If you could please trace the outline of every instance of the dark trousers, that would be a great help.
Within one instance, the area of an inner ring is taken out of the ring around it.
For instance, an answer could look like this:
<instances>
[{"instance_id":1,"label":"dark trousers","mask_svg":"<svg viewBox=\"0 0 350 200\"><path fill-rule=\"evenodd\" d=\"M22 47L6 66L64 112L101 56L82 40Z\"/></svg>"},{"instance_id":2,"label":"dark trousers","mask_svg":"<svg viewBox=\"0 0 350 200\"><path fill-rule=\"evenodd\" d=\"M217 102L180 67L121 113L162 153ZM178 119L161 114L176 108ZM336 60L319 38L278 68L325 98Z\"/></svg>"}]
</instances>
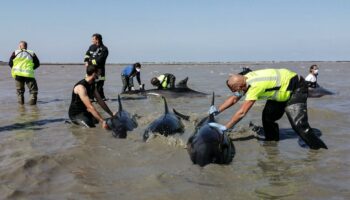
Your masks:
<instances>
[{"instance_id":1,"label":"dark trousers","mask_svg":"<svg viewBox=\"0 0 350 200\"><path fill-rule=\"evenodd\" d=\"M94 118L92 114L88 112L84 112L73 116L69 116L69 117L73 123L81 126L89 128L96 127L95 124L99 123L98 122L98 120Z\"/></svg>"},{"instance_id":2,"label":"dark trousers","mask_svg":"<svg viewBox=\"0 0 350 200\"><path fill-rule=\"evenodd\" d=\"M167 74L168 88L175 88L175 84L176 78L173 74Z\"/></svg>"},{"instance_id":3,"label":"dark trousers","mask_svg":"<svg viewBox=\"0 0 350 200\"><path fill-rule=\"evenodd\" d=\"M130 90L131 92L131 88L134 86L133 82L133 78L131 77L126 76L122 75L121 76L121 77L123 85L122 89L122 93L126 91L127 87L129 92Z\"/></svg>"},{"instance_id":4,"label":"dark trousers","mask_svg":"<svg viewBox=\"0 0 350 200\"><path fill-rule=\"evenodd\" d=\"M29 90L30 96L30 100L35 104L37 100L38 88L37 83L35 78L31 78L25 77L16 76L15 80L16 82L16 88L18 100L18 102L22 104L24 103L24 99L25 85L26 84Z\"/></svg>"},{"instance_id":5,"label":"dark trousers","mask_svg":"<svg viewBox=\"0 0 350 200\"><path fill-rule=\"evenodd\" d=\"M105 99L104 88L103 89L104 83L106 81L102 80L100 80L96 82L96 88L98 92L102 99Z\"/></svg>"},{"instance_id":6,"label":"dark trousers","mask_svg":"<svg viewBox=\"0 0 350 200\"><path fill-rule=\"evenodd\" d=\"M262 118L263 126L266 140L272 140L279 141L279 127L276 121L280 119L283 115L285 111L291 125L293 129L304 141L311 149L327 148L324 142L314 134L313 130L310 126L308 122L307 107L307 97L308 95L307 90L307 86L302 78L297 87L293 92L290 99L286 102L278 102L270 100L267 101L263 111Z\"/></svg>"}]
</instances>

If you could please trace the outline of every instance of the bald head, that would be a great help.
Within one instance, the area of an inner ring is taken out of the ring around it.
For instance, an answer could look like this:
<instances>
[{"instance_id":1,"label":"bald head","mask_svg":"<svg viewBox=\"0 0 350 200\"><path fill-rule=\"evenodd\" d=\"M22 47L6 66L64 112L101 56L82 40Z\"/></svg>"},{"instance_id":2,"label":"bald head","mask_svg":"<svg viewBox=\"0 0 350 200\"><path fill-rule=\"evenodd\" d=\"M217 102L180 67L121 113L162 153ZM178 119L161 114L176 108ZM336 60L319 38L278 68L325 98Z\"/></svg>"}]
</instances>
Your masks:
<instances>
[{"instance_id":1,"label":"bald head","mask_svg":"<svg viewBox=\"0 0 350 200\"><path fill-rule=\"evenodd\" d=\"M243 91L245 87L246 89L246 78L242 75L236 74L234 74L230 76L229 77L227 81L227 85L230 89L231 91L235 92L243 89Z\"/></svg>"}]
</instances>

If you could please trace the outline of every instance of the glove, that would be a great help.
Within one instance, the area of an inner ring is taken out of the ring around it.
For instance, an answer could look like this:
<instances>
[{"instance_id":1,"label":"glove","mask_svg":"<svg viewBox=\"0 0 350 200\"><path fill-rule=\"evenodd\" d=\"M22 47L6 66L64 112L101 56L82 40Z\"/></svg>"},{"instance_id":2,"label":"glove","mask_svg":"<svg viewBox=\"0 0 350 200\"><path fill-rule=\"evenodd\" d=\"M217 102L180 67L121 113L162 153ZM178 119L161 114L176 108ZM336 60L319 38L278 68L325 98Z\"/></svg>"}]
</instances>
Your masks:
<instances>
[{"instance_id":1,"label":"glove","mask_svg":"<svg viewBox=\"0 0 350 200\"><path fill-rule=\"evenodd\" d=\"M216 129L217 130L222 134L226 131L227 131L227 130L226 126L223 125L218 123L212 122L213 123L208 123L209 126Z\"/></svg>"},{"instance_id":2,"label":"glove","mask_svg":"<svg viewBox=\"0 0 350 200\"><path fill-rule=\"evenodd\" d=\"M211 116L211 114L218 115L219 113L219 112L216 107L212 105L209 110L210 111L208 111Z\"/></svg>"}]
</instances>

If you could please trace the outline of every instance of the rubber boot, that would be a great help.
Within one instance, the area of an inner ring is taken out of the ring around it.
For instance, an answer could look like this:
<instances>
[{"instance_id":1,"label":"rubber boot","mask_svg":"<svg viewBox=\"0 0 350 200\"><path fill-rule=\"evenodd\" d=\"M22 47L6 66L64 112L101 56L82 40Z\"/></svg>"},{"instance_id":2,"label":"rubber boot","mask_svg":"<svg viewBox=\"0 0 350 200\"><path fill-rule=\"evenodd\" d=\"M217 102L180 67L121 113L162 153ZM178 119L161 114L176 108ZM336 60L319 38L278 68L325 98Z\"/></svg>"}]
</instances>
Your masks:
<instances>
[{"instance_id":1,"label":"rubber boot","mask_svg":"<svg viewBox=\"0 0 350 200\"><path fill-rule=\"evenodd\" d=\"M288 118L293 128L306 144L312 149L318 149L323 148L328 149L325 143L317 136L315 134L313 130L310 126L308 122L307 109L306 103L298 103L287 106L285 110Z\"/></svg>"},{"instance_id":2,"label":"rubber boot","mask_svg":"<svg viewBox=\"0 0 350 200\"><path fill-rule=\"evenodd\" d=\"M30 99L28 103L30 104L28 105L36 105L37 101L37 94L31 94L31 95Z\"/></svg>"},{"instance_id":3,"label":"rubber boot","mask_svg":"<svg viewBox=\"0 0 350 200\"><path fill-rule=\"evenodd\" d=\"M17 96L18 102L19 104L23 105L24 103L24 95L22 94L18 94Z\"/></svg>"}]
</instances>

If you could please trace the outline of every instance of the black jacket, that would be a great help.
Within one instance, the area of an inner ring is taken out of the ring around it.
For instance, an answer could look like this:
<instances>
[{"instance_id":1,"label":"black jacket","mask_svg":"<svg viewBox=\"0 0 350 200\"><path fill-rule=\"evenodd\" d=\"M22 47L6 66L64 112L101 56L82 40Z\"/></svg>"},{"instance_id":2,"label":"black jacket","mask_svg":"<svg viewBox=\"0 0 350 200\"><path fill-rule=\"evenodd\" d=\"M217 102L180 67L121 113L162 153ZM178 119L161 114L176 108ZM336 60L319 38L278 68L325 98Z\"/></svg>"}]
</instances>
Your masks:
<instances>
[{"instance_id":1,"label":"black jacket","mask_svg":"<svg viewBox=\"0 0 350 200\"><path fill-rule=\"evenodd\" d=\"M101 74L104 78L105 74L105 68L106 60L108 56L108 48L102 44L99 46L95 45L91 45L87 51L85 57L84 62L88 62L90 64L97 66L97 68L101 70Z\"/></svg>"}]
</instances>

